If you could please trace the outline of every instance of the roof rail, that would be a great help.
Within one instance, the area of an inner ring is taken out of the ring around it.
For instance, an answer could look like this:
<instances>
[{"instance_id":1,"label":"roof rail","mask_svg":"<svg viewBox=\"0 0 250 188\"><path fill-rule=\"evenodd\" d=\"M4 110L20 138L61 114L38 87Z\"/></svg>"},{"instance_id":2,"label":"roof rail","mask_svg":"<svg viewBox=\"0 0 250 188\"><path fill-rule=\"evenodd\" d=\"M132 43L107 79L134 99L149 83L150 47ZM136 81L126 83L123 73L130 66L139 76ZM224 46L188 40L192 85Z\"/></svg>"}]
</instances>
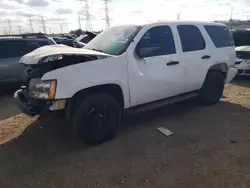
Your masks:
<instances>
[{"instance_id":1,"label":"roof rail","mask_svg":"<svg viewBox=\"0 0 250 188\"><path fill-rule=\"evenodd\" d=\"M29 37L44 38L48 38L44 35L46 34L40 33L26 33L24 34L19 34L5 35L0 35L0 37L12 37L10 36L17 37L28 38Z\"/></svg>"}]
</instances>

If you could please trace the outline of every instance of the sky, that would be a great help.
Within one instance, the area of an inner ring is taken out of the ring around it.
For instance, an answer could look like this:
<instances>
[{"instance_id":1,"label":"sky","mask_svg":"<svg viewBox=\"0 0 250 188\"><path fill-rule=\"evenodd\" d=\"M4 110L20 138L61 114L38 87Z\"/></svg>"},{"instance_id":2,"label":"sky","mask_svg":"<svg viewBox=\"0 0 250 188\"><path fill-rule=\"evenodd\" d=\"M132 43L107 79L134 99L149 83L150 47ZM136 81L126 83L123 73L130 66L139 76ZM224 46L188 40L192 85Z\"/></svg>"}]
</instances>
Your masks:
<instances>
[{"instance_id":1,"label":"sky","mask_svg":"<svg viewBox=\"0 0 250 188\"><path fill-rule=\"evenodd\" d=\"M0 0L0 33L13 32L11 33L28 32L43 32L42 21L42 16L44 20L46 32L49 33L67 32L73 29L79 29L79 22L78 17L80 17L80 24L82 29L91 29L96 31L105 29L105 11L104 0ZM195 20L210 21L230 19L232 11L233 19L250 19L250 0L166 0L109 0L108 3L110 22L111 26L126 24L145 23L160 20L176 20L179 14L180 20ZM90 25L86 21L86 1L88 1L90 18ZM31 29L29 19L31 20L32 27Z\"/></svg>"}]
</instances>

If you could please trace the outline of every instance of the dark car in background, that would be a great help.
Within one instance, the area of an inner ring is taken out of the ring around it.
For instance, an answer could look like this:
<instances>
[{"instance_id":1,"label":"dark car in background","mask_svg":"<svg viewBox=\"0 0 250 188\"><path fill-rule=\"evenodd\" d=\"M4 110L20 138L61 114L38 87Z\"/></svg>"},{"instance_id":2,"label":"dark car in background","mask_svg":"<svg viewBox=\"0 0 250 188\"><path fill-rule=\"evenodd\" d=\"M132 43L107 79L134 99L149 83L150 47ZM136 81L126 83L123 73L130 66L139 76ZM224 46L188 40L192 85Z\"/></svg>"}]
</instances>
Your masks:
<instances>
[{"instance_id":1,"label":"dark car in background","mask_svg":"<svg viewBox=\"0 0 250 188\"><path fill-rule=\"evenodd\" d=\"M34 34L12 35L0 35L0 86L20 85L25 81L23 78L23 74L26 68L23 65L19 64L19 61L22 56L40 47L48 45L56 45L55 41L51 38L39 33L38 34Z\"/></svg>"},{"instance_id":2,"label":"dark car in background","mask_svg":"<svg viewBox=\"0 0 250 188\"><path fill-rule=\"evenodd\" d=\"M74 40L74 44L73 46L77 48L81 48L83 47L94 38L97 36L95 33L90 32L86 31L86 32L78 37Z\"/></svg>"},{"instance_id":3,"label":"dark car in background","mask_svg":"<svg viewBox=\"0 0 250 188\"><path fill-rule=\"evenodd\" d=\"M235 42L236 50L236 54L237 58L235 64L235 66L238 70L238 75L246 76L250 76L250 31L248 30L234 30L236 31L232 31L232 34Z\"/></svg>"}]
</instances>

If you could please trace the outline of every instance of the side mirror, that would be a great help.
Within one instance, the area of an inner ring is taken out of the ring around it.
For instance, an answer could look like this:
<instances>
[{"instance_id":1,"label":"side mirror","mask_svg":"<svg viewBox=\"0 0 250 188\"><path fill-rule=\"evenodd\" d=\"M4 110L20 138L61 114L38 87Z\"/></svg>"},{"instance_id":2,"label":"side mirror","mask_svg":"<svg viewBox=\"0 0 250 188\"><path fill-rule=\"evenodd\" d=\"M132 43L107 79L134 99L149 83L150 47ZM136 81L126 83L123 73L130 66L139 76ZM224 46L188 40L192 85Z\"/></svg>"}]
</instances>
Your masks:
<instances>
[{"instance_id":1,"label":"side mirror","mask_svg":"<svg viewBox=\"0 0 250 188\"><path fill-rule=\"evenodd\" d=\"M139 58L143 58L142 53L141 55L140 45L140 41L137 45L135 50L136 54Z\"/></svg>"}]
</instances>

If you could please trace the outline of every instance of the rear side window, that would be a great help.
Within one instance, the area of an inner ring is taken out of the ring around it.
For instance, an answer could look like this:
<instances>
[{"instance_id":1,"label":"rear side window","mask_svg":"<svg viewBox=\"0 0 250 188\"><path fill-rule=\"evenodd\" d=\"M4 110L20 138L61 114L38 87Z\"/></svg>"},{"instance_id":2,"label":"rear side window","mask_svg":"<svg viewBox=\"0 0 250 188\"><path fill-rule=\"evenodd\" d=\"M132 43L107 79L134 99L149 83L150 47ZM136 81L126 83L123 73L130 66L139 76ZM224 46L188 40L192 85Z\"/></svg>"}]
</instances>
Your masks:
<instances>
[{"instance_id":1,"label":"rear side window","mask_svg":"<svg viewBox=\"0 0 250 188\"><path fill-rule=\"evenodd\" d=\"M205 49L206 45L203 37L200 31L196 26L192 25L178 25L177 27L181 41L183 52L185 52L196 51Z\"/></svg>"},{"instance_id":2,"label":"rear side window","mask_svg":"<svg viewBox=\"0 0 250 188\"><path fill-rule=\"evenodd\" d=\"M230 32L227 27L223 26L209 25L205 25L204 27L212 40L214 44L217 48L225 47L234 46L234 40Z\"/></svg>"},{"instance_id":3,"label":"rear side window","mask_svg":"<svg viewBox=\"0 0 250 188\"><path fill-rule=\"evenodd\" d=\"M26 42L27 41L17 40L8 40L4 41L0 41L0 58L11 58L20 57L24 55L29 52L30 52L29 48Z\"/></svg>"}]
</instances>

